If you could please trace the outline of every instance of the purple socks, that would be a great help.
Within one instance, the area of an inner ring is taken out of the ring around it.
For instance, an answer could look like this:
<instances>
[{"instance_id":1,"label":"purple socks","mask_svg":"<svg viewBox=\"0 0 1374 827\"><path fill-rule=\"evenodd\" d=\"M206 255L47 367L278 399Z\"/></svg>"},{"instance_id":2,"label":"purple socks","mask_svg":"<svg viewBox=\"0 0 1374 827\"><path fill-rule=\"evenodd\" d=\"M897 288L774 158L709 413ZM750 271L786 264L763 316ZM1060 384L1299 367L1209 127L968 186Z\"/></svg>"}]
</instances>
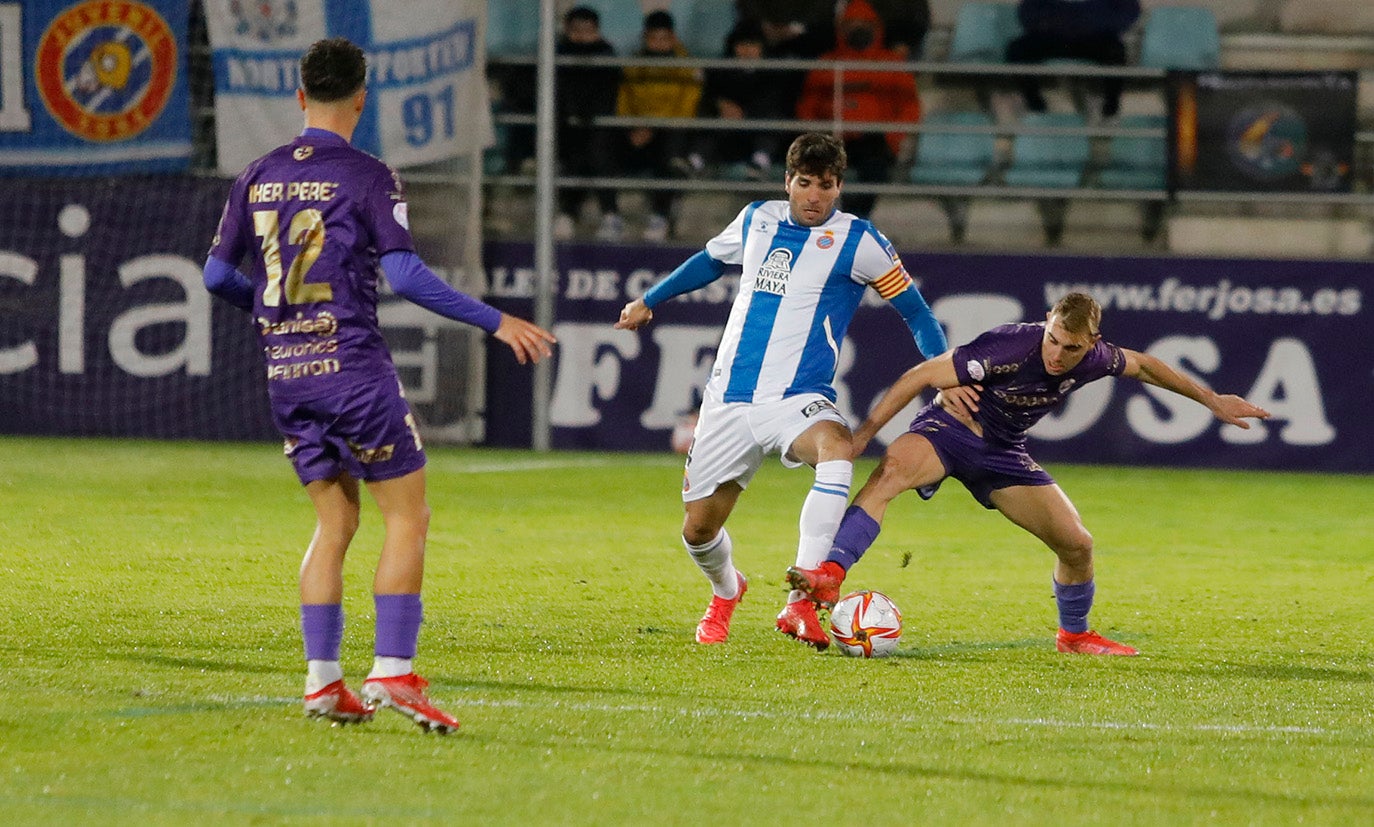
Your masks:
<instances>
[{"instance_id":1,"label":"purple socks","mask_svg":"<svg viewBox=\"0 0 1374 827\"><path fill-rule=\"evenodd\" d=\"M301 604L301 623L307 660L338 661L344 626L344 617L341 604Z\"/></svg>"},{"instance_id":2,"label":"purple socks","mask_svg":"<svg viewBox=\"0 0 1374 827\"><path fill-rule=\"evenodd\" d=\"M417 594L376 594L374 598L376 613L376 635L375 654L379 657L414 659L417 649L417 641L423 615L421 596Z\"/></svg>"},{"instance_id":3,"label":"purple socks","mask_svg":"<svg viewBox=\"0 0 1374 827\"><path fill-rule=\"evenodd\" d=\"M880 531L880 524L858 506L850 506L846 511L834 538L832 548L827 558L827 562L835 562L847 571L853 565L859 560L876 539Z\"/></svg>"},{"instance_id":4,"label":"purple socks","mask_svg":"<svg viewBox=\"0 0 1374 827\"><path fill-rule=\"evenodd\" d=\"M1088 631L1087 617L1092 606L1095 593L1095 582L1090 580L1083 584L1064 585L1053 580L1054 592L1058 607L1060 629L1073 633L1080 633Z\"/></svg>"}]
</instances>

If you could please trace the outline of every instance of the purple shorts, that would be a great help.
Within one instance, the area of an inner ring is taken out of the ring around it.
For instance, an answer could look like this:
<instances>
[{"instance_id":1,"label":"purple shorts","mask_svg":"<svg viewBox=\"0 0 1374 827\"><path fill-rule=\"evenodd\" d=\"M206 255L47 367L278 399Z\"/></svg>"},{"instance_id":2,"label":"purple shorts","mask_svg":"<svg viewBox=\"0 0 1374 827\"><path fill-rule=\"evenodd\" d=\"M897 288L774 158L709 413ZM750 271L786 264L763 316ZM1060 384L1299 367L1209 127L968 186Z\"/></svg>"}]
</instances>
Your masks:
<instances>
[{"instance_id":1,"label":"purple shorts","mask_svg":"<svg viewBox=\"0 0 1374 827\"><path fill-rule=\"evenodd\" d=\"M302 484L333 478L344 472L358 480L379 481L400 477L424 467L426 459L411 412L398 382L389 378L376 384L355 386L336 396L301 402L272 402L272 413L275 425L285 438L284 448Z\"/></svg>"},{"instance_id":2,"label":"purple shorts","mask_svg":"<svg viewBox=\"0 0 1374 827\"><path fill-rule=\"evenodd\" d=\"M924 437L930 442L945 467L948 475L960 481L984 508L994 509L990 496L993 491L1012 486L1038 486L1054 484L1054 479L1032 459L1023 447L995 447L938 407L930 404L919 413L908 428L908 432ZM939 482L916 490L923 499L930 499L939 487Z\"/></svg>"}]
</instances>

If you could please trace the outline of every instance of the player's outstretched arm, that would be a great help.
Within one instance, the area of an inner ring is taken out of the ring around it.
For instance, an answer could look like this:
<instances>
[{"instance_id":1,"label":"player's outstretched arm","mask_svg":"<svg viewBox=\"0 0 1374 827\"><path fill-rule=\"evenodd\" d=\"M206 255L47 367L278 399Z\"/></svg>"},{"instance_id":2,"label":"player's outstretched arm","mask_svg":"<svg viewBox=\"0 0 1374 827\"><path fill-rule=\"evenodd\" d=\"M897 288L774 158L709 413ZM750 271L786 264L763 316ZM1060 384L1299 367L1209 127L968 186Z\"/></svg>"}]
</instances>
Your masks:
<instances>
[{"instance_id":1,"label":"player's outstretched arm","mask_svg":"<svg viewBox=\"0 0 1374 827\"><path fill-rule=\"evenodd\" d=\"M538 325L502 312L500 323L493 336L511 348L520 364L535 363L552 355L551 345L557 341L555 336Z\"/></svg>"},{"instance_id":2,"label":"player's outstretched arm","mask_svg":"<svg viewBox=\"0 0 1374 827\"><path fill-rule=\"evenodd\" d=\"M653 311L648 308L643 299L639 298L627 303L621 311L619 319L614 325L614 329L637 330L650 322L653 317Z\"/></svg>"},{"instance_id":3,"label":"player's outstretched arm","mask_svg":"<svg viewBox=\"0 0 1374 827\"><path fill-rule=\"evenodd\" d=\"M933 359L927 360L908 370L887 390L858 429L854 432L853 443L854 447L853 456L859 456L879 430L923 391L929 388L946 388L958 386L959 380L954 368L952 350Z\"/></svg>"},{"instance_id":4,"label":"player's outstretched arm","mask_svg":"<svg viewBox=\"0 0 1374 827\"><path fill-rule=\"evenodd\" d=\"M1238 396L1230 394L1219 394L1184 375L1157 358L1147 354L1122 348L1126 361L1125 375L1179 394L1194 400L1211 410L1217 419L1225 423L1247 429L1251 426L1247 419L1266 419L1270 417L1270 413Z\"/></svg>"},{"instance_id":5,"label":"player's outstretched arm","mask_svg":"<svg viewBox=\"0 0 1374 827\"><path fill-rule=\"evenodd\" d=\"M712 258L706 250L702 250L685 261L670 274L647 291L644 296L626 304L614 326L617 329L636 330L648 323L653 317L652 308L668 299L703 287L719 278L724 273L725 263Z\"/></svg>"}]
</instances>

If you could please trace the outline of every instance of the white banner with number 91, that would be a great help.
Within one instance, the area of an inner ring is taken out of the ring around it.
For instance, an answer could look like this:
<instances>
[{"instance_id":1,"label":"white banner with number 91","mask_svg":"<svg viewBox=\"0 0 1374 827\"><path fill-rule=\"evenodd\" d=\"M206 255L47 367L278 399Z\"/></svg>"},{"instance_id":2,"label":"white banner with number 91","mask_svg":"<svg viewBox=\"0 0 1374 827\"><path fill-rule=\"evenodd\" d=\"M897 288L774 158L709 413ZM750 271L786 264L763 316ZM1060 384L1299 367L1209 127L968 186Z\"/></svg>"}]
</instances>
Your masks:
<instances>
[{"instance_id":1,"label":"white banner with number 91","mask_svg":"<svg viewBox=\"0 0 1374 827\"><path fill-rule=\"evenodd\" d=\"M214 61L219 169L234 176L249 162L298 135L304 122L294 94L299 83L297 62L312 42L327 37L343 36L363 47L368 59L368 98L352 144L400 168L478 151L491 143L491 123L480 34L485 28L486 2L480 0L210 0L206 4Z\"/></svg>"}]
</instances>

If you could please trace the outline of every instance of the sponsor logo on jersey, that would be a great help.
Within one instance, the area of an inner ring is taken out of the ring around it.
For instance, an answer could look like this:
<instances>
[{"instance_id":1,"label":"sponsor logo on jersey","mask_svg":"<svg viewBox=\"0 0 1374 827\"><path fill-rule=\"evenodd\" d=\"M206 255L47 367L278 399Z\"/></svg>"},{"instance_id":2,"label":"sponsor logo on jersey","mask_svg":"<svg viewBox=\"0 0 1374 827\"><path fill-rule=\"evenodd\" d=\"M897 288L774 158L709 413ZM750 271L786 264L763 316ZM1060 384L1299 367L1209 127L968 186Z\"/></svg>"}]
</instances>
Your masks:
<instances>
[{"instance_id":1,"label":"sponsor logo on jersey","mask_svg":"<svg viewBox=\"0 0 1374 827\"><path fill-rule=\"evenodd\" d=\"M976 381L984 380L985 374L983 364L976 360L969 360L966 365L966 369L970 378Z\"/></svg>"},{"instance_id":2,"label":"sponsor logo on jersey","mask_svg":"<svg viewBox=\"0 0 1374 827\"><path fill-rule=\"evenodd\" d=\"M790 278L792 261L792 254L790 250L783 248L776 248L769 252L767 259L759 268L755 277L754 288L756 292L764 292L782 296L786 295L788 282Z\"/></svg>"},{"instance_id":3,"label":"sponsor logo on jersey","mask_svg":"<svg viewBox=\"0 0 1374 827\"><path fill-rule=\"evenodd\" d=\"M91 0L73 5L57 16L40 39L36 56L35 76L41 99L55 120L67 131L86 140L104 142L127 140L145 131L156 121L172 95L179 59L177 40L167 22L151 7L135 0Z\"/></svg>"},{"instance_id":4,"label":"sponsor logo on jersey","mask_svg":"<svg viewBox=\"0 0 1374 827\"><path fill-rule=\"evenodd\" d=\"M229 12L234 18L236 34L240 36L252 35L264 43L293 37L297 34L298 24L298 9L296 0L229 0L228 4Z\"/></svg>"},{"instance_id":5,"label":"sponsor logo on jersey","mask_svg":"<svg viewBox=\"0 0 1374 827\"><path fill-rule=\"evenodd\" d=\"M827 400L816 400L805 406L802 410L802 415L808 419L823 411L828 410L837 410L833 404Z\"/></svg>"}]
</instances>

